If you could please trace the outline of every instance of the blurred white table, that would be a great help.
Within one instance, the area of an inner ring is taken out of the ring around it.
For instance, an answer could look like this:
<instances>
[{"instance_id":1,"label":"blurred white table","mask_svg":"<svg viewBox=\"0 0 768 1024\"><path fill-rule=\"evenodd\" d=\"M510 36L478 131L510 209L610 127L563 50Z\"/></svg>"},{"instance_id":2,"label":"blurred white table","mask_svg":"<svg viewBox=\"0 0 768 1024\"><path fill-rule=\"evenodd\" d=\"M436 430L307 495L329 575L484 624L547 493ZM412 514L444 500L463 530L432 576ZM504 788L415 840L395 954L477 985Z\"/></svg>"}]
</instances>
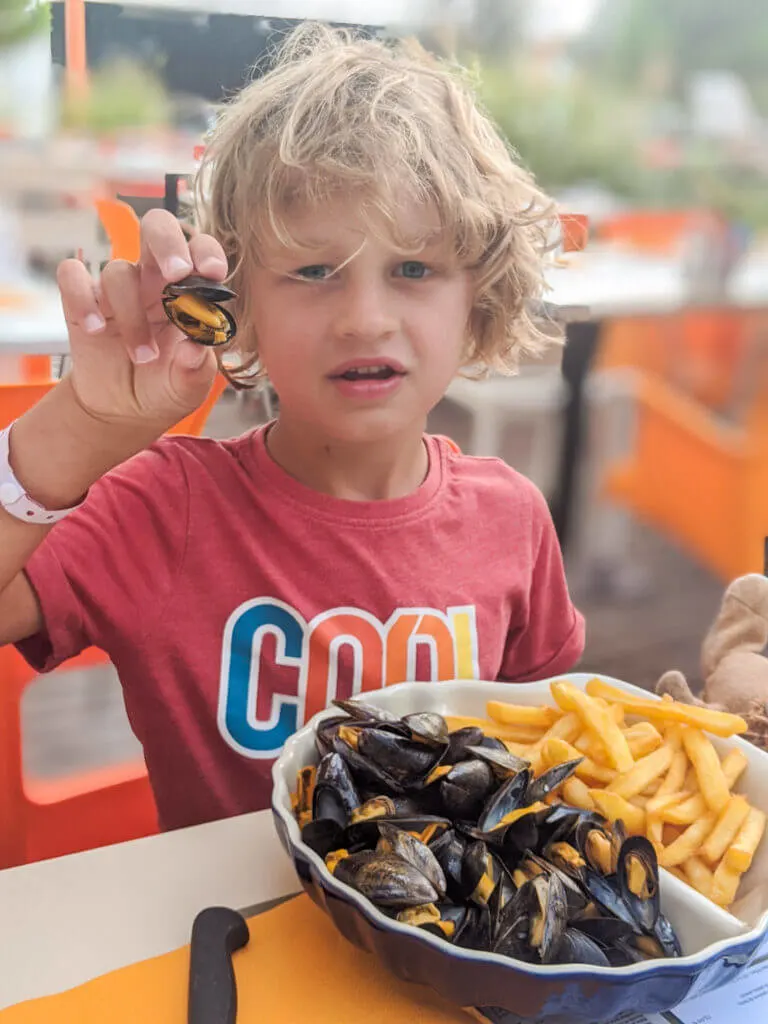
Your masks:
<instances>
[{"instance_id":1,"label":"blurred white table","mask_svg":"<svg viewBox=\"0 0 768 1024\"><path fill-rule=\"evenodd\" d=\"M65 990L104 973L170 951L188 943L195 914L209 905L225 905L236 909L270 901L298 892L300 886L291 862L280 845L268 810L0 872L0 1009L18 1002Z\"/></svg>"},{"instance_id":2,"label":"blurred white table","mask_svg":"<svg viewBox=\"0 0 768 1024\"><path fill-rule=\"evenodd\" d=\"M69 349L67 330L58 290L53 283L32 281L0 283L0 355L66 355Z\"/></svg>"}]
</instances>

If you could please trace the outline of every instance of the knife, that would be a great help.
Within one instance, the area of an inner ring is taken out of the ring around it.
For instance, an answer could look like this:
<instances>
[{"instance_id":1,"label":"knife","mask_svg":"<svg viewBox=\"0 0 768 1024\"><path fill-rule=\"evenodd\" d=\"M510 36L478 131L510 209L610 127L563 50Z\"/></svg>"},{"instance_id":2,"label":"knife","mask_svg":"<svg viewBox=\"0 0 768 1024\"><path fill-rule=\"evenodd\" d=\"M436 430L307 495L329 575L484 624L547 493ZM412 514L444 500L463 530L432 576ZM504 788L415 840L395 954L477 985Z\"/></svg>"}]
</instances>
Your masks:
<instances>
[{"instance_id":1,"label":"knife","mask_svg":"<svg viewBox=\"0 0 768 1024\"><path fill-rule=\"evenodd\" d=\"M192 926L188 996L188 1024L236 1024L237 1012L237 991L232 959L233 953L247 945L250 933L245 919L265 911L293 897L295 893L288 896L236 910L226 907L209 907L199 912Z\"/></svg>"}]
</instances>

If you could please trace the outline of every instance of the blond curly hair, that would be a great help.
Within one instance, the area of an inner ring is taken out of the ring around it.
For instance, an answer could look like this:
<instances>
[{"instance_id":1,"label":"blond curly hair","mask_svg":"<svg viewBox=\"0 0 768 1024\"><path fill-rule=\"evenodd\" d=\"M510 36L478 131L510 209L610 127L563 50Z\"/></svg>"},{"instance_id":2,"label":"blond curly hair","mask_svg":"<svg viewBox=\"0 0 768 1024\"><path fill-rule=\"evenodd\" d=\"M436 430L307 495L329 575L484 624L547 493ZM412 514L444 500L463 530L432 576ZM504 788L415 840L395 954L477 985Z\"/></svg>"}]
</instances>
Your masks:
<instances>
[{"instance_id":1,"label":"blond curly hair","mask_svg":"<svg viewBox=\"0 0 768 1024\"><path fill-rule=\"evenodd\" d=\"M285 214L295 200L317 204L339 192L364 194L368 207L390 224L405 198L434 203L461 264L473 271L474 299L468 326L466 365L514 372L522 354L536 354L552 338L539 332L529 310L544 290L543 262L555 225L554 207L519 163L487 115L479 107L465 71L434 58L413 41L387 42L308 22L292 32L272 57L269 68L225 106L208 142L197 180L198 224L220 240L228 257L239 328L235 343L239 366L224 355L222 369L233 384L246 387L260 376L258 349L249 306L249 267L259 264L259 252L270 237L291 245Z\"/></svg>"}]
</instances>

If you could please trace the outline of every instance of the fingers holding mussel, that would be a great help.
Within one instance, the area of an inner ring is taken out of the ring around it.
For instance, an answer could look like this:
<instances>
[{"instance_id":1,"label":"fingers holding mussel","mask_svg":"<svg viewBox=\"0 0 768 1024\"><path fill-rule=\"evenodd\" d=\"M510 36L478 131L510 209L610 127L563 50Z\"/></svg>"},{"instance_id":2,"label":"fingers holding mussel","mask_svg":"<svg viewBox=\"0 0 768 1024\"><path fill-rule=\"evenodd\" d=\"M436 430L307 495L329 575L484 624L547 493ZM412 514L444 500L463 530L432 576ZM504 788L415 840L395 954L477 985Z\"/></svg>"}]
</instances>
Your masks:
<instances>
[{"instance_id":1,"label":"fingers holding mussel","mask_svg":"<svg viewBox=\"0 0 768 1024\"><path fill-rule=\"evenodd\" d=\"M562 762L536 775L532 763L511 752L503 742L470 726L450 732L442 715L418 712L399 718L362 701L335 701L340 714L323 718L316 733L317 766L300 770L292 805L304 843L320 857L336 880L355 889L391 918L463 948L493 952L530 963L581 963L604 967L681 955L680 943L669 920L661 912L658 859L652 843L642 836L628 835L621 821L610 824L600 813L564 804L559 788L575 771L581 759Z\"/></svg>"},{"instance_id":2,"label":"fingers holding mussel","mask_svg":"<svg viewBox=\"0 0 768 1024\"><path fill-rule=\"evenodd\" d=\"M234 338L237 329L234 316L221 305L236 298L235 293L223 284L198 276L189 276L181 281L166 285L163 293L162 304L168 319L191 340L210 347L218 347L226 344Z\"/></svg>"}]
</instances>

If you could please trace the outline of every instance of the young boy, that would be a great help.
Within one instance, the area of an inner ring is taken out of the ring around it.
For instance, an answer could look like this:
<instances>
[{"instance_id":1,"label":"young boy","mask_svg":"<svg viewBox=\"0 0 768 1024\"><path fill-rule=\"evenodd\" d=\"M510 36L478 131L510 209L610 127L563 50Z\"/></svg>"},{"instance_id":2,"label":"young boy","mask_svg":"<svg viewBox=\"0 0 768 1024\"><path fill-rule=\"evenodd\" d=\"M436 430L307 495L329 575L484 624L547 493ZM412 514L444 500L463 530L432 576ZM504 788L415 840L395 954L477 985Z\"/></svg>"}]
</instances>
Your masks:
<instances>
[{"instance_id":1,"label":"young boy","mask_svg":"<svg viewBox=\"0 0 768 1024\"><path fill-rule=\"evenodd\" d=\"M499 460L463 457L445 440L424 435L427 416L457 372L466 365L509 366L538 343L525 309L542 289L542 255L551 221L548 205L456 77L421 53L308 25L287 41L273 70L241 92L223 117L209 148L203 175L204 231L187 242L176 219L159 210L144 217L140 265L116 261L105 267L97 292L80 262L63 262L58 278L71 339L72 371L47 397L13 424L0 452L0 643L15 643L36 670L48 670L92 644L107 652L119 671L129 718L144 750L163 829L188 825L267 806L271 763L289 734L333 699L403 681L463 678L527 681L568 671L583 652L583 621L569 599L558 544L544 499L531 483ZM204 400L218 368L212 351L183 338L162 312L161 289L193 272L217 281L229 276L236 291L238 377L264 369L280 398L276 422L229 441L161 435Z\"/></svg>"}]
</instances>

